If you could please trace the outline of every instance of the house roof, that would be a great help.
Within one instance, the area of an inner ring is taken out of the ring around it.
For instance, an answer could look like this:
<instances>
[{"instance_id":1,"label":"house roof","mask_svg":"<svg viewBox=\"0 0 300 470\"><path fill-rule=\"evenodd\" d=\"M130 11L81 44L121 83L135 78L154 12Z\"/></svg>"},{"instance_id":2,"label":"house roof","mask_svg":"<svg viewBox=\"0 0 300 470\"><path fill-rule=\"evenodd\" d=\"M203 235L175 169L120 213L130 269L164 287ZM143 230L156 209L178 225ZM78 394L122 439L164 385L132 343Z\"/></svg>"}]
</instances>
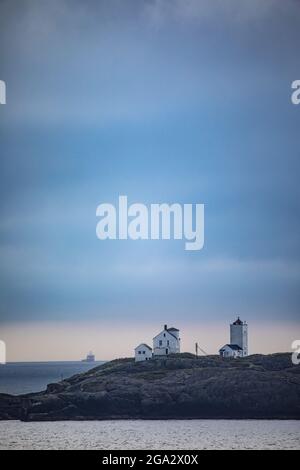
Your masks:
<instances>
[{"instance_id":1,"label":"house roof","mask_svg":"<svg viewBox=\"0 0 300 470\"><path fill-rule=\"evenodd\" d=\"M175 328L171 328L167 329L167 332L176 339L177 339L177 338L173 332L176 331L180 331L175 329Z\"/></svg>"},{"instance_id":2,"label":"house roof","mask_svg":"<svg viewBox=\"0 0 300 470\"><path fill-rule=\"evenodd\" d=\"M138 345L135 349L137 349L142 346L147 348L152 351L152 348L148 345L146 343L142 343Z\"/></svg>"},{"instance_id":3,"label":"house roof","mask_svg":"<svg viewBox=\"0 0 300 470\"><path fill-rule=\"evenodd\" d=\"M163 330L152 339L154 339L162 333L166 332L170 334L171 336L177 340L178 340L178 339L172 331L174 332L175 331L180 331L175 328L167 328L169 329L165 329Z\"/></svg>"},{"instance_id":4,"label":"house roof","mask_svg":"<svg viewBox=\"0 0 300 470\"><path fill-rule=\"evenodd\" d=\"M235 344L225 344L227 345L223 346L224 347L220 349L220 351L227 347L228 347L233 350L242 350L240 351L244 350L239 346Z\"/></svg>"},{"instance_id":5,"label":"house roof","mask_svg":"<svg viewBox=\"0 0 300 470\"><path fill-rule=\"evenodd\" d=\"M235 325L243 325L243 323L240 319L240 317L236 318L238 319L232 324Z\"/></svg>"}]
</instances>

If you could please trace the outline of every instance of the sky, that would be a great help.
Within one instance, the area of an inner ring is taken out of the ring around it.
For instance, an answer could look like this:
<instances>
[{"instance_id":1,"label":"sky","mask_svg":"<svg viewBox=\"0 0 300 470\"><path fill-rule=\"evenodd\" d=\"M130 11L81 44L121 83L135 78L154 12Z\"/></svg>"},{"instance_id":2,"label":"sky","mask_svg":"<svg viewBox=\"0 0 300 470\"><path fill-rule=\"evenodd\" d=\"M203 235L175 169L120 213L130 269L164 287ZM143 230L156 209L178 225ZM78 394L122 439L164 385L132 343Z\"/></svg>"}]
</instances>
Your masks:
<instances>
[{"instance_id":1,"label":"sky","mask_svg":"<svg viewBox=\"0 0 300 470\"><path fill-rule=\"evenodd\" d=\"M193 351L195 340L209 353L214 353L229 340L229 325L238 315L249 324L250 352L289 351L292 340L300 338L300 260L299 237L300 230L299 147L300 107L291 103L291 83L300 77L300 2L296 0L139 0L82 1L72 0L0 0L0 79L5 81L7 90L6 104L0 106L0 339L6 340L8 360L56 360L79 359L92 349L100 360L131 355L138 342L149 342L165 323L180 329L184 350ZM201 251L184 251L184 241L152 240L99 240L96 236L96 208L101 203L117 204L119 195L127 195L130 203L200 203L205 205L205 244Z\"/></svg>"}]
</instances>

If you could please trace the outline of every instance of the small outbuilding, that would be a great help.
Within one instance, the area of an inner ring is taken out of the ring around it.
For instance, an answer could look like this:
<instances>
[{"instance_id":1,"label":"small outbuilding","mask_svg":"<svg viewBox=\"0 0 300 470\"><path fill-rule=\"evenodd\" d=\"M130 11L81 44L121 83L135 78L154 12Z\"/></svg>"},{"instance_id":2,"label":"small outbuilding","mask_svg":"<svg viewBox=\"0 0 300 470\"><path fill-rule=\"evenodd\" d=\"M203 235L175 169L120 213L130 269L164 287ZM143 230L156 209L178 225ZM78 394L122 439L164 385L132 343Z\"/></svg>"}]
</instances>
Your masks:
<instances>
[{"instance_id":1,"label":"small outbuilding","mask_svg":"<svg viewBox=\"0 0 300 470\"><path fill-rule=\"evenodd\" d=\"M135 350L135 361L138 362L142 361L149 360L152 358L152 348L145 343L142 343L136 347Z\"/></svg>"},{"instance_id":2,"label":"small outbuilding","mask_svg":"<svg viewBox=\"0 0 300 470\"><path fill-rule=\"evenodd\" d=\"M243 357L243 349L239 346L236 344L226 344L226 345L222 347L219 351L220 356L225 357L233 357L231 358Z\"/></svg>"}]
</instances>

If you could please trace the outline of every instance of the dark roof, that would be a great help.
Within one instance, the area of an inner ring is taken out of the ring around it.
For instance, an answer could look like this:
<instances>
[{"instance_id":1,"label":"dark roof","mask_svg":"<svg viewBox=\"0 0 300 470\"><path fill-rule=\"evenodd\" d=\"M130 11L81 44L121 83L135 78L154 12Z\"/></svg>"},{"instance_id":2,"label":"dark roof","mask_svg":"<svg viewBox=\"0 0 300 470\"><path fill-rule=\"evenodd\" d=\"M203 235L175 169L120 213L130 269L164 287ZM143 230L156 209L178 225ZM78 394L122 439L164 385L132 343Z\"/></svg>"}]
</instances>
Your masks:
<instances>
[{"instance_id":1,"label":"dark roof","mask_svg":"<svg viewBox=\"0 0 300 470\"><path fill-rule=\"evenodd\" d=\"M238 316L237 320L232 324L235 325L242 325L243 323Z\"/></svg>"},{"instance_id":2,"label":"dark roof","mask_svg":"<svg viewBox=\"0 0 300 470\"><path fill-rule=\"evenodd\" d=\"M180 331L175 328L168 328L163 330L152 339L154 339L162 333L166 331L173 337L177 340L178 340L178 339L172 331L174 332L175 331Z\"/></svg>"},{"instance_id":3,"label":"dark roof","mask_svg":"<svg viewBox=\"0 0 300 470\"><path fill-rule=\"evenodd\" d=\"M175 338L177 339L177 337L171 332L179 332L179 330L173 327L169 328L167 330L169 333L170 334Z\"/></svg>"},{"instance_id":4,"label":"dark roof","mask_svg":"<svg viewBox=\"0 0 300 470\"><path fill-rule=\"evenodd\" d=\"M140 348L138 347L143 346L147 348L152 351L152 348L150 346L145 343L142 343L135 348L135 349Z\"/></svg>"},{"instance_id":5,"label":"dark roof","mask_svg":"<svg viewBox=\"0 0 300 470\"><path fill-rule=\"evenodd\" d=\"M243 350L241 347L235 344L227 344L224 346L228 346L229 347L233 350Z\"/></svg>"},{"instance_id":6,"label":"dark roof","mask_svg":"<svg viewBox=\"0 0 300 470\"><path fill-rule=\"evenodd\" d=\"M226 347L228 347L233 350L239 351L240 350L242 351L243 349L239 346L235 344L227 344L223 346L219 351L223 351Z\"/></svg>"},{"instance_id":7,"label":"dark roof","mask_svg":"<svg viewBox=\"0 0 300 470\"><path fill-rule=\"evenodd\" d=\"M177 338L174 334L167 330L169 334L177 340Z\"/></svg>"}]
</instances>

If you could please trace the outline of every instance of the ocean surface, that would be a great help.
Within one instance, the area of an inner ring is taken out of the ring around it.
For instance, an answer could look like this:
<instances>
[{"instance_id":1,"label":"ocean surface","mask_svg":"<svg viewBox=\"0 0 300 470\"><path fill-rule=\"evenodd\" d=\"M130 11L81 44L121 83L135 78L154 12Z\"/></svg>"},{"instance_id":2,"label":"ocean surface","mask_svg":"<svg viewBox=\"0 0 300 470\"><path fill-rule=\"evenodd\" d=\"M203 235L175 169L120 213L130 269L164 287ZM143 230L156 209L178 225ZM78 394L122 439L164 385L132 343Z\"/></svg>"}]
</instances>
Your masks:
<instances>
[{"instance_id":1,"label":"ocean surface","mask_svg":"<svg viewBox=\"0 0 300 470\"><path fill-rule=\"evenodd\" d=\"M22 394L41 391L45 389L47 384L60 381L78 373L82 373L103 363L103 362L86 363L78 361L79 362L40 362L18 363L8 363L5 365L0 365L0 393L16 394Z\"/></svg>"},{"instance_id":2,"label":"ocean surface","mask_svg":"<svg viewBox=\"0 0 300 470\"><path fill-rule=\"evenodd\" d=\"M300 449L300 421L224 420L189 420L149 421L134 420L118 421L82 422L55 422L27 423L12 421L6 421L0 422L0 449L78 449L125 450L131 449L160 450L188 449L193 450L218 449Z\"/></svg>"}]
</instances>

